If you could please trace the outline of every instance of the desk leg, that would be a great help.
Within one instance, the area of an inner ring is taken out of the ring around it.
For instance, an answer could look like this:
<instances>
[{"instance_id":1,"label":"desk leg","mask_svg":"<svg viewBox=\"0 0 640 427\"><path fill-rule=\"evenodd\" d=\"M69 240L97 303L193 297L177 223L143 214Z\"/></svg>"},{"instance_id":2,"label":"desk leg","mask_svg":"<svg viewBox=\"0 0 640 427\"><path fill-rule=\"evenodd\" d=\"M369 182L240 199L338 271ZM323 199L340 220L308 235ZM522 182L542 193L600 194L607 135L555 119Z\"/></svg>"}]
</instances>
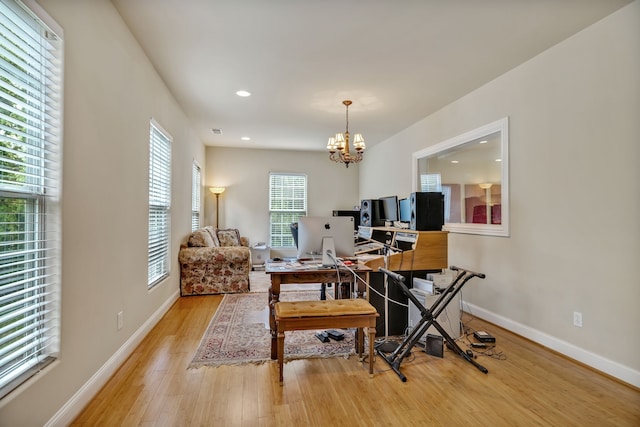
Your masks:
<instances>
[{"instance_id":1,"label":"desk leg","mask_svg":"<svg viewBox=\"0 0 640 427\"><path fill-rule=\"evenodd\" d=\"M357 279L356 280L355 289L357 293L357 297L359 298L363 298L364 294L364 292L368 292L367 287L367 286L369 283L369 273L367 272L361 273L363 272L357 274L360 279ZM361 279L364 280L364 283L360 280ZM367 285L363 284L365 283L367 284Z\"/></svg>"},{"instance_id":2,"label":"desk leg","mask_svg":"<svg viewBox=\"0 0 640 427\"><path fill-rule=\"evenodd\" d=\"M369 362L369 372L371 379L373 376L374 353L374 344L376 332L376 330L375 326L371 326L367 328L367 329L369 336L368 344L369 344L368 352Z\"/></svg>"},{"instance_id":3,"label":"desk leg","mask_svg":"<svg viewBox=\"0 0 640 427\"><path fill-rule=\"evenodd\" d=\"M356 352L359 356L361 361L364 360L364 328L360 327L356 329Z\"/></svg>"},{"instance_id":4,"label":"desk leg","mask_svg":"<svg viewBox=\"0 0 640 427\"><path fill-rule=\"evenodd\" d=\"M278 343L276 326L275 321L275 304L279 301L280 287L280 277L275 274L271 274L271 286L269 289L269 319L271 338L271 359L275 361L278 357Z\"/></svg>"},{"instance_id":5,"label":"desk leg","mask_svg":"<svg viewBox=\"0 0 640 427\"><path fill-rule=\"evenodd\" d=\"M360 272L356 274L359 277L355 279L354 288L358 298L363 298L365 290L368 292L367 287L369 280L369 272ZM356 334L355 339L355 349L357 353L362 355L364 351L364 333L362 329L359 329ZM363 284L362 281L363 280L367 285Z\"/></svg>"}]
</instances>

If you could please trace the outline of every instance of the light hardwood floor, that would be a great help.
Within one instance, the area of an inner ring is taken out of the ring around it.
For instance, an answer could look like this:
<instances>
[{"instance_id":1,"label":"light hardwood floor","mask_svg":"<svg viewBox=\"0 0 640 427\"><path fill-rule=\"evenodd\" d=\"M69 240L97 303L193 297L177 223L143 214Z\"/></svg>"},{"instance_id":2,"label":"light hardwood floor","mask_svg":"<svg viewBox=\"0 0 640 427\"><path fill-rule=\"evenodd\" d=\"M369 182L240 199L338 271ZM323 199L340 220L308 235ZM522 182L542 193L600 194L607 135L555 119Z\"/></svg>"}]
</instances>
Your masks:
<instances>
[{"instance_id":1,"label":"light hardwood floor","mask_svg":"<svg viewBox=\"0 0 640 427\"><path fill-rule=\"evenodd\" d=\"M506 331L477 319L469 320L468 326L477 330L487 330L496 336L501 359L480 355L477 360L490 370L486 375L447 349L442 359L414 350L400 367L409 380L404 384L379 357L375 362L376 375L370 379L366 367L356 358L310 359L285 363L285 382L283 388L278 385L278 367L275 361L260 365L228 366L187 370L188 365L211 318L223 297L217 296L181 297L113 377L75 420L72 426L385 426L393 425L476 426L640 426L640 390L622 384Z\"/></svg>"}]
</instances>

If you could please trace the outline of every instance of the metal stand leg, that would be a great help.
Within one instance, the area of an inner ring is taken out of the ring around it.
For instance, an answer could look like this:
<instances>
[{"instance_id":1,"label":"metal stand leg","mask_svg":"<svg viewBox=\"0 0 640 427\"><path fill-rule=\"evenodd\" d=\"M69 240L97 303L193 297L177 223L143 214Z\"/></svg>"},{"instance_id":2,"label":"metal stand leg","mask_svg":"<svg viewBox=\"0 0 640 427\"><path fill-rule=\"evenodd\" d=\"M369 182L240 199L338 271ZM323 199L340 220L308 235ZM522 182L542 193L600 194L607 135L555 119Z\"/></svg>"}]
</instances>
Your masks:
<instances>
[{"instance_id":1,"label":"metal stand leg","mask_svg":"<svg viewBox=\"0 0 640 427\"><path fill-rule=\"evenodd\" d=\"M421 312L421 319L410 333L392 353L386 354L378 349L377 354L386 361L404 383L407 379L400 370L400 365L405 357L410 354L411 350L430 327L434 326L446 341L450 348L482 372L486 374L488 370L478 363L457 345L457 344L436 319L461 289L466 282L475 276L484 279L485 275L481 273L477 273L452 266L451 270L460 271L451 283L429 309L425 308L404 283L404 277L380 267L380 270L400 286L403 292L409 299Z\"/></svg>"}]
</instances>

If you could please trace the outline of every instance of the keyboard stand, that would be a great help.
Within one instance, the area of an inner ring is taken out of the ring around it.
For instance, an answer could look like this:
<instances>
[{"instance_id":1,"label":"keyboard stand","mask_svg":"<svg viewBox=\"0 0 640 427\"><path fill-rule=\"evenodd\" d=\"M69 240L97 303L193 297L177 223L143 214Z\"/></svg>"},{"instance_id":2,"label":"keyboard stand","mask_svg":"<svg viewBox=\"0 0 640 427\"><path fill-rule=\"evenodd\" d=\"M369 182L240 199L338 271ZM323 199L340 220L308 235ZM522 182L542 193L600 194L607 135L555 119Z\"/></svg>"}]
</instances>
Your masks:
<instances>
[{"instance_id":1,"label":"keyboard stand","mask_svg":"<svg viewBox=\"0 0 640 427\"><path fill-rule=\"evenodd\" d=\"M463 351L447 332L436 320L446 307L455 297L467 281L474 277L485 278L485 274L469 271L451 265L450 269L459 272L454 279L440 295L430 308L426 309L404 283L405 278L401 275L382 268L379 269L401 287L404 294L421 311L421 319L395 350L388 354L378 349L377 353L397 374L404 383L407 379L400 370L400 366L404 358L409 355L412 349L426 332L430 326L434 326L446 341L449 348L473 365L482 372L486 374L488 370L474 360L472 356Z\"/></svg>"}]
</instances>

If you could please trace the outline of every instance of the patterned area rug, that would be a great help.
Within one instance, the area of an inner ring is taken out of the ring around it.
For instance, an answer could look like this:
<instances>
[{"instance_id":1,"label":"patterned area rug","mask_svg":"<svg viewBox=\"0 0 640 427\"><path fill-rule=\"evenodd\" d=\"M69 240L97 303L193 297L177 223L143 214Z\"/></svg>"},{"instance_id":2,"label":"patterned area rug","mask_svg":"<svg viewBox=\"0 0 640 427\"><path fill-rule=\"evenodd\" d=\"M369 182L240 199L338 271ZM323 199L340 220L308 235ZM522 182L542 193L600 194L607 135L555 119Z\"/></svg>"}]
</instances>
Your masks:
<instances>
[{"instance_id":1,"label":"patterned area rug","mask_svg":"<svg viewBox=\"0 0 640 427\"><path fill-rule=\"evenodd\" d=\"M240 294L226 294L208 326L189 368L207 366L234 365L252 363L263 363L270 360L270 333L268 323L268 296L265 291ZM285 342L285 361L294 359L348 356L354 352L354 332L350 330L342 330L345 335L345 340L323 343L315 337L315 331L287 331ZM312 300L319 300L319 291L287 291L280 294L281 301Z\"/></svg>"}]
</instances>

